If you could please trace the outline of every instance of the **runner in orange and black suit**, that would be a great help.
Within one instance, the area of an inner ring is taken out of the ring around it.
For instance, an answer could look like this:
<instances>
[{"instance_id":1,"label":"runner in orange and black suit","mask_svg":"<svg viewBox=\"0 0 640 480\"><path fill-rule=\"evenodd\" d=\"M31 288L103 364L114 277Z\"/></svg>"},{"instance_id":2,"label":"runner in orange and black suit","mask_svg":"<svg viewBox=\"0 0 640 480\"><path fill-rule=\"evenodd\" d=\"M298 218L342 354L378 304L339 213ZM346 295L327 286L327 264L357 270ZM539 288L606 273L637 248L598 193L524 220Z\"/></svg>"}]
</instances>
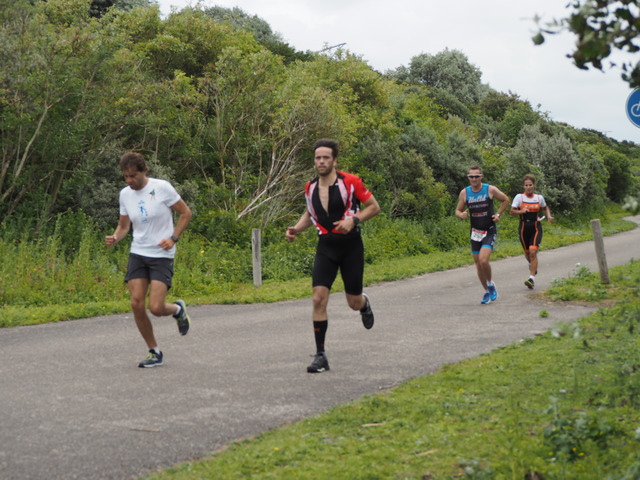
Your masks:
<instances>
[{"instance_id":1,"label":"runner in orange and black suit","mask_svg":"<svg viewBox=\"0 0 640 480\"><path fill-rule=\"evenodd\" d=\"M517 194L514 198L510 211L511 215L520 215L519 237L524 250L524 255L529 264L530 276L524 283L529 289L533 289L535 284L535 279L538 269L538 251L542 240L543 232L540 215L541 211L545 210L547 221L551 223L554 219L546 202L542 195L534 193L536 183L535 176L528 174L523 179L524 193Z\"/></svg>"}]
</instances>

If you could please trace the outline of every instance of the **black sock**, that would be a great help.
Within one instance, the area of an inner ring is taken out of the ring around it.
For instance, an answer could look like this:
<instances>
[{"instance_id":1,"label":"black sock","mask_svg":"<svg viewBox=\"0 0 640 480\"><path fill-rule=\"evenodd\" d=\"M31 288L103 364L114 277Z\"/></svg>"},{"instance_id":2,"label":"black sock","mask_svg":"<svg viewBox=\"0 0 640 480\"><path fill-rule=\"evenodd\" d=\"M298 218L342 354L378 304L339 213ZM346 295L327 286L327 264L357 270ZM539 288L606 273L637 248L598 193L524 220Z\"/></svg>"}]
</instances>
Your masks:
<instances>
[{"instance_id":1,"label":"black sock","mask_svg":"<svg viewBox=\"0 0 640 480\"><path fill-rule=\"evenodd\" d=\"M316 345L317 353L324 352L326 332L328 327L328 321L327 320L323 321L313 321L313 325Z\"/></svg>"}]
</instances>

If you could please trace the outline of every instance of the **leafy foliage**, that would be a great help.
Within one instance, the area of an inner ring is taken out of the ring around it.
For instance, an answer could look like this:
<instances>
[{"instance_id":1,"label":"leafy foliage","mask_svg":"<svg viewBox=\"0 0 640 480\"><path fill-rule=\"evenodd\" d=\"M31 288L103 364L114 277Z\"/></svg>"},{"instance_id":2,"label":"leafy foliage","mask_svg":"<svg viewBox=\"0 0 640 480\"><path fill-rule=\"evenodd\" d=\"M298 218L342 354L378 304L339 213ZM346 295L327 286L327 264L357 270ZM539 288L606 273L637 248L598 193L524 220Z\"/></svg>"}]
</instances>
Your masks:
<instances>
[{"instance_id":1,"label":"leafy foliage","mask_svg":"<svg viewBox=\"0 0 640 480\"><path fill-rule=\"evenodd\" d=\"M467 57L462 51L446 49L440 53L433 55L425 53L415 56L411 59L409 68L402 67L389 74L405 82L416 83L438 88L447 91L463 103L467 104L476 103L480 100L481 92L481 73L479 69L468 61Z\"/></svg>"},{"instance_id":2,"label":"leafy foliage","mask_svg":"<svg viewBox=\"0 0 640 480\"><path fill-rule=\"evenodd\" d=\"M273 53L283 58L284 62L288 64L298 60L309 61L313 59L313 53L297 51L287 43L283 41L282 36L278 33L273 31L271 27L267 22L256 15L250 15L238 7L228 8L217 6L204 8L204 13L216 21L230 24L234 28L246 31L252 34L258 43L262 45Z\"/></svg>"},{"instance_id":3,"label":"leafy foliage","mask_svg":"<svg viewBox=\"0 0 640 480\"><path fill-rule=\"evenodd\" d=\"M379 196L378 200L390 213L392 218L407 218L419 220L433 219L438 220L449 213L446 210L448 204L444 185L436 180L432 173L432 169L428 166L429 160L424 151L417 150L411 143L411 132L415 130L415 126L408 126L406 135L385 140L378 133L362 140L359 146L360 161L371 171L369 185L375 190L387 191L389 194Z\"/></svg>"},{"instance_id":4,"label":"leafy foliage","mask_svg":"<svg viewBox=\"0 0 640 480\"><path fill-rule=\"evenodd\" d=\"M612 149L602 145L597 148L602 157L605 166L608 173L608 178L606 190L607 197L616 202L622 202L627 195L631 193L634 185L634 179L631 173L631 163L628 157Z\"/></svg>"},{"instance_id":5,"label":"leafy foliage","mask_svg":"<svg viewBox=\"0 0 640 480\"><path fill-rule=\"evenodd\" d=\"M479 104L480 109L495 121L501 121L504 117L508 110L517 108L519 105L528 103L521 100L518 95L509 91L507 94L490 89L482 99Z\"/></svg>"},{"instance_id":6,"label":"leafy foliage","mask_svg":"<svg viewBox=\"0 0 640 480\"><path fill-rule=\"evenodd\" d=\"M576 35L576 47L572 54L566 56L571 57L578 68L587 69L591 66L602 71L604 67L603 62L616 50L632 54L637 53L640 49L636 41L640 33L640 11L636 0L577 0L568 4L566 8L571 8L571 13L565 18L548 22L542 25L537 33L533 38L534 43L539 45L545 42L545 34L555 34L567 30ZM636 88L640 87L640 62L626 61L621 64L622 72L622 79L632 87ZM611 61L611 67L616 65Z\"/></svg>"},{"instance_id":7,"label":"leafy foliage","mask_svg":"<svg viewBox=\"0 0 640 480\"><path fill-rule=\"evenodd\" d=\"M550 136L543 133L539 126L525 126L521 132L517 143L513 150L511 160L509 164L507 181L511 192L519 192L521 188L521 180L524 174L531 173L537 176L539 185L538 190L544 195L547 202L557 210L563 212L575 211L582 204L596 201L596 198L584 198L584 192L588 182L589 174L578 153L574 151L571 141L561 134Z\"/></svg>"},{"instance_id":8,"label":"leafy foliage","mask_svg":"<svg viewBox=\"0 0 640 480\"><path fill-rule=\"evenodd\" d=\"M552 208L576 215L639 191L636 176L640 174L640 147L630 142L617 142L600 133L555 124L514 93L498 93L480 83L480 71L461 52L453 50L415 56L409 68L401 67L387 76L374 71L359 56L339 48L329 54L295 53L265 21L237 9L189 7L161 19L157 6L148 6L145 0L92 1L88 0L0 0L0 137L3 151L0 161L0 220L13 237L50 235L58 215L68 211L88 213L102 230L113 226L118 191L122 184L116 161L126 150L142 151L153 165L153 174L171 180L196 213L192 228L210 240L244 238L252 227L279 228L302 210L302 184L312 175L311 146L318 137L336 137L342 144L341 168L361 175L380 201L388 218L424 222L433 230L450 215L458 192L466 183L464 172L471 163L483 164L489 180L501 186L519 184L521 173L536 172L544 182ZM592 181L586 182L584 170L596 172ZM585 193L590 203L574 201ZM90 7L101 7L99 14L90 13ZM439 239L442 245L456 243Z\"/></svg>"}]
</instances>

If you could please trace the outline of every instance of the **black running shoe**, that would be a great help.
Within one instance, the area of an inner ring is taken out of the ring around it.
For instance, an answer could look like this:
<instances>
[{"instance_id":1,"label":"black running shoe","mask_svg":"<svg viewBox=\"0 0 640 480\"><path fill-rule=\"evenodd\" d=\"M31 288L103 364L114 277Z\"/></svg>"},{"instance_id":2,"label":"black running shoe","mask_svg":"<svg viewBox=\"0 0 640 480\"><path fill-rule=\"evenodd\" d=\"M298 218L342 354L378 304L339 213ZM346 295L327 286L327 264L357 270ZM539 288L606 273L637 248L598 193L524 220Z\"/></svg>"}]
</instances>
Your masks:
<instances>
[{"instance_id":1,"label":"black running shoe","mask_svg":"<svg viewBox=\"0 0 640 480\"><path fill-rule=\"evenodd\" d=\"M531 277L524 282L524 284L530 289L534 289L534 281Z\"/></svg>"},{"instance_id":2,"label":"black running shoe","mask_svg":"<svg viewBox=\"0 0 640 480\"><path fill-rule=\"evenodd\" d=\"M324 352L318 352L315 356L313 361L307 368L307 373L319 373L331 370L330 369L326 355Z\"/></svg>"},{"instance_id":3,"label":"black running shoe","mask_svg":"<svg viewBox=\"0 0 640 480\"><path fill-rule=\"evenodd\" d=\"M371 329L374 324L374 315L372 311L368 295L366 293L362 293L365 299L365 305L360 311L363 324L366 329Z\"/></svg>"},{"instance_id":4,"label":"black running shoe","mask_svg":"<svg viewBox=\"0 0 640 480\"><path fill-rule=\"evenodd\" d=\"M183 300L179 300L174 303L182 308L179 315L172 315L176 319L180 335L184 336L188 333L190 326L190 318L186 311L186 305Z\"/></svg>"},{"instance_id":5,"label":"black running shoe","mask_svg":"<svg viewBox=\"0 0 640 480\"><path fill-rule=\"evenodd\" d=\"M156 353L152 350L150 350L147 356L143 361L139 363L139 368L149 368L163 365L163 356L162 352Z\"/></svg>"}]
</instances>

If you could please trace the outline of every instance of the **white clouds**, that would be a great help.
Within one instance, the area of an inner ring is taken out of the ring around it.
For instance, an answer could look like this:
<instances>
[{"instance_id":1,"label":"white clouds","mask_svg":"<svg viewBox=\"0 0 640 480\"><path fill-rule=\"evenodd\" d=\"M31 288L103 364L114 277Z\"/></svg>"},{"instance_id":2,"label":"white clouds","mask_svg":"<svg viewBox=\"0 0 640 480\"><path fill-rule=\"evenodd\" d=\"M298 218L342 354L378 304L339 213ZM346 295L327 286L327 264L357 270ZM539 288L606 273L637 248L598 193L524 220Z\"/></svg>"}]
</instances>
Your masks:
<instances>
[{"instance_id":1,"label":"white clouds","mask_svg":"<svg viewBox=\"0 0 640 480\"><path fill-rule=\"evenodd\" d=\"M535 27L533 19L536 14L547 20L566 16L565 1L547 0L528 2L521 0L459 0L452 2L425 0L212 0L200 2L205 6L219 5L228 8L236 6L267 21L275 32L279 32L284 40L298 50L319 51L326 45L346 44L345 48L361 57L377 70L382 72L408 64L412 57L421 53L435 54L447 48L460 50L483 72L482 81L501 91L512 91L549 114L554 120L568 123L576 127L599 130L616 139L640 142L640 130L626 118L625 103L631 91L620 78L620 71L582 71L576 68L566 56L571 50L573 38L569 35L549 37L544 45L535 47L531 40ZM163 14L169 14L171 4L179 9L195 2L188 0L158 0Z\"/></svg>"}]
</instances>

